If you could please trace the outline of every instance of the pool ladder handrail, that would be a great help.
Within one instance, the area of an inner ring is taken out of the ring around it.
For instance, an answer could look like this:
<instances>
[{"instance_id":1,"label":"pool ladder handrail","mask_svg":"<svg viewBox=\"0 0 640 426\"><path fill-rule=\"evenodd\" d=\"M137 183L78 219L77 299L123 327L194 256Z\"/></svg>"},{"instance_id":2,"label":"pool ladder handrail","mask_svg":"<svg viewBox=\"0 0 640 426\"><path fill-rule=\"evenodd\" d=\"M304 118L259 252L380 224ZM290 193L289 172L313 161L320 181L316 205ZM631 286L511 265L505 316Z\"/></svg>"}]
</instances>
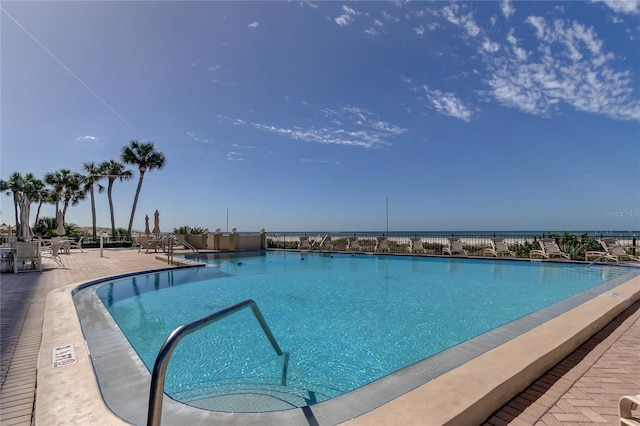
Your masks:
<instances>
[{"instance_id":1,"label":"pool ladder handrail","mask_svg":"<svg viewBox=\"0 0 640 426\"><path fill-rule=\"evenodd\" d=\"M289 353L281 350L255 301L248 299L196 320L176 328L165 341L160 350L155 362L152 374L149 399L147 423L148 426L159 426L161 422L165 375L171 355L177 345L183 337L204 327L212 323L224 318L245 308L250 307L265 334L278 356L284 356L281 380L281 385L286 387L286 378L288 366Z\"/></svg>"},{"instance_id":2,"label":"pool ladder handrail","mask_svg":"<svg viewBox=\"0 0 640 426\"><path fill-rule=\"evenodd\" d=\"M194 246L189 243L183 239L174 234L170 236L167 251L167 264L173 264L174 246L174 241L177 241L182 244L186 248L191 249L193 253L199 254L199 250Z\"/></svg>"}]
</instances>

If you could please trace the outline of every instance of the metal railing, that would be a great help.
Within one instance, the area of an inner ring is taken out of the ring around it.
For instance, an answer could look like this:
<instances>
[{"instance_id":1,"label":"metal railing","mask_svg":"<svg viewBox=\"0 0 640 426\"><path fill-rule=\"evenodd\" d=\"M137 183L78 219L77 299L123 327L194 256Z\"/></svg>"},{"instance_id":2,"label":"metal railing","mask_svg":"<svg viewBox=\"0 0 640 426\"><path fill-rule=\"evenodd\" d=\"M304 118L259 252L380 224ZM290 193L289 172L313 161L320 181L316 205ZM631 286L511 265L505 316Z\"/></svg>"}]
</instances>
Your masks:
<instances>
[{"instance_id":1,"label":"metal railing","mask_svg":"<svg viewBox=\"0 0 640 426\"><path fill-rule=\"evenodd\" d=\"M491 238L504 238L510 250L514 251L519 258L529 258L531 250L540 249L538 241L542 238L552 237L557 241L561 249L570 251L572 260L585 260L585 251L598 250L603 250L598 240L604 237L615 237L621 245L632 255L640 254L640 248L635 232L592 232L588 233L576 232L529 232L525 233L505 232L454 233L440 232L405 233L399 232L335 232L319 233L331 238L332 248L328 251L337 252L349 252L348 241L349 237L356 237L360 248L359 252L376 252L377 237L386 236L389 249L383 253L400 254L410 254L412 244L410 240L418 237L423 249L422 253L429 255L442 255L450 237L458 237L470 256L487 257L487 249L491 248ZM300 236L316 237L317 233L301 233L290 232L267 235L267 247L279 249L297 249ZM315 251L321 251L321 244L312 244L310 250Z\"/></svg>"},{"instance_id":2,"label":"metal railing","mask_svg":"<svg viewBox=\"0 0 640 426\"><path fill-rule=\"evenodd\" d=\"M289 357L289 353L281 350L257 305L253 300L249 299L233 305L187 324L180 326L171 333L162 346L156 359L153 369L150 390L147 423L148 426L159 426L161 421L164 390L164 384L166 372L171 355L175 348L183 337L204 327L212 323L224 318L245 308L250 307L265 334L278 356L284 356L281 380L281 385L286 387L286 379Z\"/></svg>"},{"instance_id":3,"label":"metal railing","mask_svg":"<svg viewBox=\"0 0 640 426\"><path fill-rule=\"evenodd\" d=\"M191 249L195 253L199 253L199 250L194 246L189 243L176 235L171 235L168 242L167 253L167 264L173 264L174 248L174 242L176 241L183 245L185 249Z\"/></svg>"}]
</instances>

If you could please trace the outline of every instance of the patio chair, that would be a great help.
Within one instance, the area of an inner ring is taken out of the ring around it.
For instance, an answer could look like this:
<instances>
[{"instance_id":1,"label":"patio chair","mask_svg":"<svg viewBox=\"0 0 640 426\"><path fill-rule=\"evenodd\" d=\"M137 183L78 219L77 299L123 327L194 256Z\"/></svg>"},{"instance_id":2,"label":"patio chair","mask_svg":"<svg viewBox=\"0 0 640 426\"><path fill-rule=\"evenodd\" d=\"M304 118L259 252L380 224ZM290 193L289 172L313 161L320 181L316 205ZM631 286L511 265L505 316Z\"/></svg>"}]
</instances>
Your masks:
<instances>
[{"instance_id":1,"label":"patio chair","mask_svg":"<svg viewBox=\"0 0 640 426\"><path fill-rule=\"evenodd\" d=\"M467 256L468 254L467 250L465 250L459 238L455 237L450 237L452 238L448 238L448 244L443 247L443 254L454 255L462 255Z\"/></svg>"},{"instance_id":2,"label":"patio chair","mask_svg":"<svg viewBox=\"0 0 640 426\"><path fill-rule=\"evenodd\" d=\"M541 238L539 242L541 249L539 250L530 250L530 258L542 258L546 259L559 258L565 258L570 260L570 255L561 251L554 239L550 238Z\"/></svg>"},{"instance_id":3,"label":"patio chair","mask_svg":"<svg viewBox=\"0 0 640 426\"><path fill-rule=\"evenodd\" d=\"M309 241L309 237L307 236L301 236L300 238L299 236L300 243L299 241L298 248L300 250L310 250L311 248Z\"/></svg>"},{"instance_id":4,"label":"patio chair","mask_svg":"<svg viewBox=\"0 0 640 426\"><path fill-rule=\"evenodd\" d=\"M329 251L333 250L333 245L332 240L330 235L326 235L322 240L320 246L320 250L325 250Z\"/></svg>"},{"instance_id":5,"label":"patio chair","mask_svg":"<svg viewBox=\"0 0 640 426\"><path fill-rule=\"evenodd\" d=\"M18 268L20 264L23 271L27 271L24 267L28 264L32 265L30 270L35 271L35 270L42 271L42 267L40 247L40 244L37 240L32 242L17 242L15 251L13 253L13 260L14 274L19 272Z\"/></svg>"},{"instance_id":6,"label":"patio chair","mask_svg":"<svg viewBox=\"0 0 640 426\"><path fill-rule=\"evenodd\" d=\"M390 248L388 244L388 241L386 236L379 236L381 237L377 237L376 241L375 252L390 252Z\"/></svg>"},{"instance_id":7,"label":"patio chair","mask_svg":"<svg viewBox=\"0 0 640 426\"><path fill-rule=\"evenodd\" d=\"M605 251L587 251L585 254L585 260L589 261L592 258L594 263L599 260L603 260L605 261L610 260L619 263L623 258L633 262L640 262L640 257L632 255L626 252L625 248L614 238L607 237L599 240L600 243L604 250Z\"/></svg>"},{"instance_id":8,"label":"patio chair","mask_svg":"<svg viewBox=\"0 0 640 426\"><path fill-rule=\"evenodd\" d=\"M422 242L422 239L417 237L413 237L415 238L410 238L410 246L409 248L411 253L426 253L426 251Z\"/></svg>"},{"instance_id":9,"label":"patio chair","mask_svg":"<svg viewBox=\"0 0 640 426\"><path fill-rule=\"evenodd\" d=\"M619 424L626 426L637 426L640 422L638 416L640 413L638 413L635 417L631 411L637 410L640 405L640 395L630 396L624 395L619 400Z\"/></svg>"},{"instance_id":10,"label":"patio chair","mask_svg":"<svg viewBox=\"0 0 640 426\"><path fill-rule=\"evenodd\" d=\"M362 249L359 243L358 242L358 238L356 237L349 237L347 246L346 250L349 251L361 251Z\"/></svg>"},{"instance_id":11,"label":"patio chair","mask_svg":"<svg viewBox=\"0 0 640 426\"><path fill-rule=\"evenodd\" d=\"M146 235L140 235L138 238L138 242L137 246L138 248L138 252L139 252L143 249L147 250L148 252L149 244L150 240L151 242L151 237Z\"/></svg>"},{"instance_id":12,"label":"patio chair","mask_svg":"<svg viewBox=\"0 0 640 426\"><path fill-rule=\"evenodd\" d=\"M491 238L491 248L486 248L484 251L485 255L490 255L496 257L515 257L516 253L510 250L505 242L504 238Z\"/></svg>"},{"instance_id":13,"label":"patio chair","mask_svg":"<svg viewBox=\"0 0 640 426\"><path fill-rule=\"evenodd\" d=\"M44 258L48 258L52 260L57 263L59 267L66 268L62 261L59 255L59 252L65 241L59 241L51 244L49 250L48 249L49 254L44 254L47 252L45 251L42 252L41 255Z\"/></svg>"},{"instance_id":14,"label":"patio chair","mask_svg":"<svg viewBox=\"0 0 640 426\"><path fill-rule=\"evenodd\" d=\"M69 241L69 249L75 249L73 248L80 249L82 253L83 252L84 252L82 245L82 244L84 237L85 236L78 238L78 241L71 240L67 240Z\"/></svg>"}]
</instances>

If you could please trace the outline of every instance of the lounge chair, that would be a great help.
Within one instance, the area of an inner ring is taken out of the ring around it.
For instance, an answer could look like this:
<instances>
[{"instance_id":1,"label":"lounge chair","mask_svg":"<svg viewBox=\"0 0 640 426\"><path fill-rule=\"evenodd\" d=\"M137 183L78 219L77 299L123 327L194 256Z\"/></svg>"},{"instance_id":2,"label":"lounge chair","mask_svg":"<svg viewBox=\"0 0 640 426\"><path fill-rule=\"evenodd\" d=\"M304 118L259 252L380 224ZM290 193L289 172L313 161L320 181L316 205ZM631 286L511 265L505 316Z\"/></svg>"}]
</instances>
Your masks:
<instances>
[{"instance_id":1,"label":"lounge chair","mask_svg":"<svg viewBox=\"0 0 640 426\"><path fill-rule=\"evenodd\" d=\"M151 242L151 237L146 235L140 235L138 238L138 252L139 252L143 249L147 250L148 251L150 240Z\"/></svg>"},{"instance_id":2,"label":"lounge chair","mask_svg":"<svg viewBox=\"0 0 640 426\"><path fill-rule=\"evenodd\" d=\"M416 237L414 238L410 238L410 246L409 248L411 253L415 254L418 253L426 253L426 251L422 242L421 238Z\"/></svg>"},{"instance_id":3,"label":"lounge chair","mask_svg":"<svg viewBox=\"0 0 640 426\"><path fill-rule=\"evenodd\" d=\"M633 415L632 411L636 410L640 405L640 395L630 396L624 395L619 400L619 424L625 426L636 426L640 425L640 420L638 416L640 413L636 413L636 416Z\"/></svg>"},{"instance_id":4,"label":"lounge chair","mask_svg":"<svg viewBox=\"0 0 640 426\"><path fill-rule=\"evenodd\" d=\"M309 237L307 236L303 236L299 237L300 241L298 247L299 250L310 250L311 248L309 241Z\"/></svg>"},{"instance_id":5,"label":"lounge chair","mask_svg":"<svg viewBox=\"0 0 640 426\"><path fill-rule=\"evenodd\" d=\"M505 238L491 238L491 248L486 248L484 251L485 255L490 255L496 257L515 257L516 253L510 250L509 249L504 239Z\"/></svg>"},{"instance_id":6,"label":"lounge chair","mask_svg":"<svg viewBox=\"0 0 640 426\"><path fill-rule=\"evenodd\" d=\"M45 255L46 251L42 251L41 256L44 258L48 258L52 260L57 263L59 267L66 268L62 261L59 255L59 252L65 241L58 241L51 244L48 251L50 253Z\"/></svg>"},{"instance_id":7,"label":"lounge chair","mask_svg":"<svg viewBox=\"0 0 640 426\"><path fill-rule=\"evenodd\" d=\"M634 262L640 262L640 257L628 254L623 246L619 244L616 238L611 238L607 237L599 240L600 243L604 250L605 251L587 251L584 258L588 261L592 259L594 263L599 260L603 260L605 261L610 260L619 263L622 259L627 259Z\"/></svg>"},{"instance_id":8,"label":"lounge chair","mask_svg":"<svg viewBox=\"0 0 640 426\"><path fill-rule=\"evenodd\" d=\"M16 249L13 253L13 261L14 273L18 273L18 266L21 265L22 271L26 271L25 266L28 264L32 265L30 270L35 271L35 270L42 271L42 265L40 247L40 242L36 241L31 242L16 242Z\"/></svg>"},{"instance_id":9,"label":"lounge chair","mask_svg":"<svg viewBox=\"0 0 640 426\"><path fill-rule=\"evenodd\" d=\"M464 248L459 238L455 237L450 237L452 238L448 238L448 244L443 247L443 254L454 255L468 255L468 252Z\"/></svg>"},{"instance_id":10,"label":"lounge chair","mask_svg":"<svg viewBox=\"0 0 640 426\"><path fill-rule=\"evenodd\" d=\"M326 235L322 240L320 246L320 250L324 250L331 251L333 250L333 245L332 240L330 235Z\"/></svg>"},{"instance_id":11,"label":"lounge chair","mask_svg":"<svg viewBox=\"0 0 640 426\"><path fill-rule=\"evenodd\" d=\"M390 252L390 248L388 244L388 241L386 236L379 236L381 237L377 237L376 241L375 252Z\"/></svg>"},{"instance_id":12,"label":"lounge chair","mask_svg":"<svg viewBox=\"0 0 640 426\"><path fill-rule=\"evenodd\" d=\"M75 249L73 248L80 249L83 253L84 251L82 245L82 244L84 237L81 237L77 240L79 241L69 240L69 249Z\"/></svg>"},{"instance_id":13,"label":"lounge chair","mask_svg":"<svg viewBox=\"0 0 640 426\"><path fill-rule=\"evenodd\" d=\"M541 238L539 242L541 249L539 250L530 250L530 258L542 258L546 259L559 258L565 258L570 260L570 255L561 251L554 239L550 238Z\"/></svg>"},{"instance_id":14,"label":"lounge chair","mask_svg":"<svg viewBox=\"0 0 640 426\"><path fill-rule=\"evenodd\" d=\"M362 250L357 237L349 237L347 246L346 250L349 251L360 251Z\"/></svg>"}]
</instances>

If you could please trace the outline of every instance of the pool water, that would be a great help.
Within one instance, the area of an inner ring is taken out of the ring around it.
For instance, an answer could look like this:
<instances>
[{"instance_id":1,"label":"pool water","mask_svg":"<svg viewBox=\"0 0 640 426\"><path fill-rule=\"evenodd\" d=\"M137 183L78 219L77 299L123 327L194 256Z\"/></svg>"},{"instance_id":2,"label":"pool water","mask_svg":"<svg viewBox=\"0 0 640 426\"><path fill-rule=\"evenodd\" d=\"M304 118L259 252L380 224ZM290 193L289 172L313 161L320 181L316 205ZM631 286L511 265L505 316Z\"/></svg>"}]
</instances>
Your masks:
<instances>
[{"instance_id":1,"label":"pool water","mask_svg":"<svg viewBox=\"0 0 640 426\"><path fill-rule=\"evenodd\" d=\"M250 310L243 310L184 338L174 352L167 370L165 392L173 398L194 406L218 411L241 412L264 412L311 405L341 395L472 338L624 274L625 268L540 262L363 255L307 253L268 251L251 255L201 256L196 260L209 262L212 267L177 270L131 277L102 285L96 293L150 371L161 346L170 333L179 326L246 299L255 300L282 350L290 353L286 386L280 386L283 358L276 355Z\"/></svg>"}]
</instances>

